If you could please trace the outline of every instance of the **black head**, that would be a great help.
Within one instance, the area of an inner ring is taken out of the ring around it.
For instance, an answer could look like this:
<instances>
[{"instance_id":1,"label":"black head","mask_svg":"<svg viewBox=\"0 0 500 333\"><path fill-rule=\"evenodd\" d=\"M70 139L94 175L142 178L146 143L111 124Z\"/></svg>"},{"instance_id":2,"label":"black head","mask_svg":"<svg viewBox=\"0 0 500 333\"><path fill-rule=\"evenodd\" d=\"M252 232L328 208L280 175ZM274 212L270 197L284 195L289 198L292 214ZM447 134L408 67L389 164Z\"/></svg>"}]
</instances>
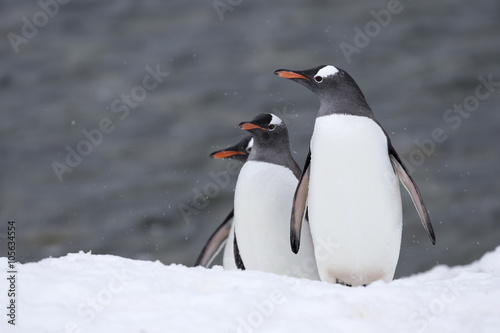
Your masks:
<instances>
[{"instance_id":1,"label":"black head","mask_svg":"<svg viewBox=\"0 0 500 333\"><path fill-rule=\"evenodd\" d=\"M269 113L261 113L249 122L243 122L239 124L239 127L250 132L255 141L255 145L266 146L284 144L289 144L288 133L286 125L280 118L273 114Z\"/></svg>"},{"instance_id":2,"label":"black head","mask_svg":"<svg viewBox=\"0 0 500 333\"><path fill-rule=\"evenodd\" d=\"M249 156L249 160L262 161L275 164L282 165L291 169L294 173L300 175L300 171L290 152L290 144L288 132L286 125L280 118L273 114L269 113L261 113L250 121L240 123L239 127L247 131L252 135L254 142L252 150Z\"/></svg>"},{"instance_id":3,"label":"black head","mask_svg":"<svg viewBox=\"0 0 500 333\"><path fill-rule=\"evenodd\" d=\"M222 150L216 151L210 154L210 158L221 159L226 158L231 159L235 159L243 162L247 160L253 145L253 140L251 136L247 136L234 145Z\"/></svg>"},{"instance_id":4,"label":"black head","mask_svg":"<svg viewBox=\"0 0 500 333\"><path fill-rule=\"evenodd\" d=\"M319 116L335 113L358 114L372 117L371 110L366 101L364 96L359 87L352 77L345 71L331 65L323 65L311 69L298 71L282 69L273 72L277 75L284 78L290 79L304 86L316 94L319 98L322 105Z\"/></svg>"}]
</instances>

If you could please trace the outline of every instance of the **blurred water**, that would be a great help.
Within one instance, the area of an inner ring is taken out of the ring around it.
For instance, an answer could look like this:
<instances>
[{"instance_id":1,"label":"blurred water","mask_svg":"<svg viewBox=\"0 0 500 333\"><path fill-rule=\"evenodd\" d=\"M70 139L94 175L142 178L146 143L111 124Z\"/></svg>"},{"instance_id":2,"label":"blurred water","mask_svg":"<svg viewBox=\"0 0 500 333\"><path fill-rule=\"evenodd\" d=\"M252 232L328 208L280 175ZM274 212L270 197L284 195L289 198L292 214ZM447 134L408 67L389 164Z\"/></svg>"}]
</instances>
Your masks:
<instances>
[{"instance_id":1,"label":"blurred water","mask_svg":"<svg viewBox=\"0 0 500 333\"><path fill-rule=\"evenodd\" d=\"M147 1L70 1L45 21L38 2L0 2L1 63L0 82L1 117L0 128L0 219L5 225L11 219L17 220L19 261L24 262L81 250L192 265L207 238L231 208L235 178L186 222L178 207L191 204L195 188L201 190L212 181L208 172L225 170L227 162L207 159L209 152L236 142L243 134L235 125L263 111L292 115L289 126L295 157L302 166L318 105L317 98L301 86L273 76L275 68L305 69L321 64L332 64L347 70L357 81L378 118L405 159L423 156L413 173L427 205L437 234L437 246L431 246L408 196L404 195L405 215L404 236L397 276L407 275L436 265L467 263L500 244L499 169L500 116L498 88L458 125L443 118L446 110L474 95L480 76L500 82L499 57L500 5L495 1L457 2L402 1L386 27L382 27L348 62L339 45L344 42L354 46L355 26L365 31L365 25L374 19L370 12L388 8L386 0L360 4L321 1L300 4L283 1L246 1L224 13L222 22L211 1ZM76 149L86 138L81 132L97 129L105 117L113 127L71 173L64 173L60 182L51 165L54 161L65 164L66 146ZM147 67L170 73L155 89L140 95ZM425 142L436 128L442 128L448 139L435 145L430 155L421 154L415 140ZM7 36L11 32L23 37L24 18L40 25L35 34L17 45L17 54ZM129 113L115 112L117 107L126 105L120 96L133 93L142 101L129 103Z\"/></svg>"}]
</instances>

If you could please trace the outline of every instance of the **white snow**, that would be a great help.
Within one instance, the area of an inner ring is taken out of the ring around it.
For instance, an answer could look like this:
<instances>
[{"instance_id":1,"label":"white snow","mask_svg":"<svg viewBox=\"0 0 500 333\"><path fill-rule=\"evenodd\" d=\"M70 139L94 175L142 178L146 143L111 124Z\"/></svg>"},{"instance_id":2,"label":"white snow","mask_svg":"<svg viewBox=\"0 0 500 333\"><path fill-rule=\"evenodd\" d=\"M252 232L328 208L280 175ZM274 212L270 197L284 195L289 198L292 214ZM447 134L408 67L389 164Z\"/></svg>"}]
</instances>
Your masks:
<instances>
[{"instance_id":1,"label":"white snow","mask_svg":"<svg viewBox=\"0 0 500 333\"><path fill-rule=\"evenodd\" d=\"M387 283L376 282L366 287L347 287L254 271L225 271L219 266L212 269L186 267L179 265L165 265L159 262L139 261L108 255L94 255L86 253L69 254L64 257L46 259L36 263L18 264L16 326L7 324L7 272L0 280L0 301L1 307L0 332L107 332L135 332L139 333L168 332L385 332L500 332L500 246L495 251L485 254L482 259L469 265L453 267L438 266L427 272ZM0 258L0 267L7 268L7 258Z\"/></svg>"}]
</instances>

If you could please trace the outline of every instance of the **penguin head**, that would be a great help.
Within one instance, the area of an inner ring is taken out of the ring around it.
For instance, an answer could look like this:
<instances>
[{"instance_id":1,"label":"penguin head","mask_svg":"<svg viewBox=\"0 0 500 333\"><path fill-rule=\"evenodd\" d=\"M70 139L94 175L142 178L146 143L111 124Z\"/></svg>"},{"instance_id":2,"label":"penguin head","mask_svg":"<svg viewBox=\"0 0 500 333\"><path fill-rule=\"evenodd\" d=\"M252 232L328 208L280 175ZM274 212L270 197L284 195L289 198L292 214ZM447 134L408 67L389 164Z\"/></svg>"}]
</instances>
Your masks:
<instances>
[{"instance_id":1,"label":"penguin head","mask_svg":"<svg viewBox=\"0 0 500 333\"><path fill-rule=\"evenodd\" d=\"M243 122L239 124L240 128L247 131L252 135L254 142L250 155L248 157L248 161L256 161L269 163L283 166L291 170L296 178L299 179L301 172L290 151L290 144L288 132L286 124L278 117L271 113L262 113L257 116L248 122Z\"/></svg>"},{"instance_id":2,"label":"penguin head","mask_svg":"<svg viewBox=\"0 0 500 333\"><path fill-rule=\"evenodd\" d=\"M250 135L241 140L236 144L225 149L216 151L210 154L210 158L221 159L226 158L239 160L240 161L246 161L251 151L253 144L253 139Z\"/></svg>"},{"instance_id":3,"label":"penguin head","mask_svg":"<svg viewBox=\"0 0 500 333\"><path fill-rule=\"evenodd\" d=\"M274 72L277 75L284 78L290 79L306 87L316 93L333 89L343 80L344 75L346 72L331 65L322 65L306 70L299 70L301 71L281 69Z\"/></svg>"},{"instance_id":4,"label":"penguin head","mask_svg":"<svg viewBox=\"0 0 500 333\"><path fill-rule=\"evenodd\" d=\"M273 144L278 144L282 141L288 144L288 132L285 123L277 116L271 113L263 113L258 115L249 122L243 122L239 124L240 128L249 132L255 140L255 145L264 146L269 146Z\"/></svg>"},{"instance_id":5,"label":"penguin head","mask_svg":"<svg viewBox=\"0 0 500 333\"><path fill-rule=\"evenodd\" d=\"M331 65L323 65L306 70L297 71L295 70L280 69L273 72L277 75L284 78L290 79L306 87L318 96L322 104L333 104L337 101L343 101L345 106L345 101L349 101L364 108L369 108L364 96L358 85L350 75L346 71Z\"/></svg>"}]
</instances>

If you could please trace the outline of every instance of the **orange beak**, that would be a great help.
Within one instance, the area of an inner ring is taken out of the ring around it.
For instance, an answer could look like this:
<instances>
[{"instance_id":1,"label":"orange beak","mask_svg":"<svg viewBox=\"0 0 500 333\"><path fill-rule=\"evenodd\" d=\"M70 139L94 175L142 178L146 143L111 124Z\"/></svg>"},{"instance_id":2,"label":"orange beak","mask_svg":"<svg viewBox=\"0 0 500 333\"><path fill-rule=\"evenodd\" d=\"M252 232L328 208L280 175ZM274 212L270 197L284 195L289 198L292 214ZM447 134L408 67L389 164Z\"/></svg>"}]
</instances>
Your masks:
<instances>
[{"instance_id":1,"label":"orange beak","mask_svg":"<svg viewBox=\"0 0 500 333\"><path fill-rule=\"evenodd\" d=\"M283 70L277 70L279 71L275 71L275 74L280 76L281 77L289 79L305 79L309 81L310 80L306 77L300 74L294 72Z\"/></svg>"},{"instance_id":2,"label":"orange beak","mask_svg":"<svg viewBox=\"0 0 500 333\"><path fill-rule=\"evenodd\" d=\"M221 151L210 155L211 158L220 159L227 158L236 155L245 155L245 153L237 151Z\"/></svg>"},{"instance_id":3,"label":"orange beak","mask_svg":"<svg viewBox=\"0 0 500 333\"><path fill-rule=\"evenodd\" d=\"M262 127L251 123L243 123L239 125L241 129L248 131L249 130L258 129L265 130Z\"/></svg>"}]
</instances>

